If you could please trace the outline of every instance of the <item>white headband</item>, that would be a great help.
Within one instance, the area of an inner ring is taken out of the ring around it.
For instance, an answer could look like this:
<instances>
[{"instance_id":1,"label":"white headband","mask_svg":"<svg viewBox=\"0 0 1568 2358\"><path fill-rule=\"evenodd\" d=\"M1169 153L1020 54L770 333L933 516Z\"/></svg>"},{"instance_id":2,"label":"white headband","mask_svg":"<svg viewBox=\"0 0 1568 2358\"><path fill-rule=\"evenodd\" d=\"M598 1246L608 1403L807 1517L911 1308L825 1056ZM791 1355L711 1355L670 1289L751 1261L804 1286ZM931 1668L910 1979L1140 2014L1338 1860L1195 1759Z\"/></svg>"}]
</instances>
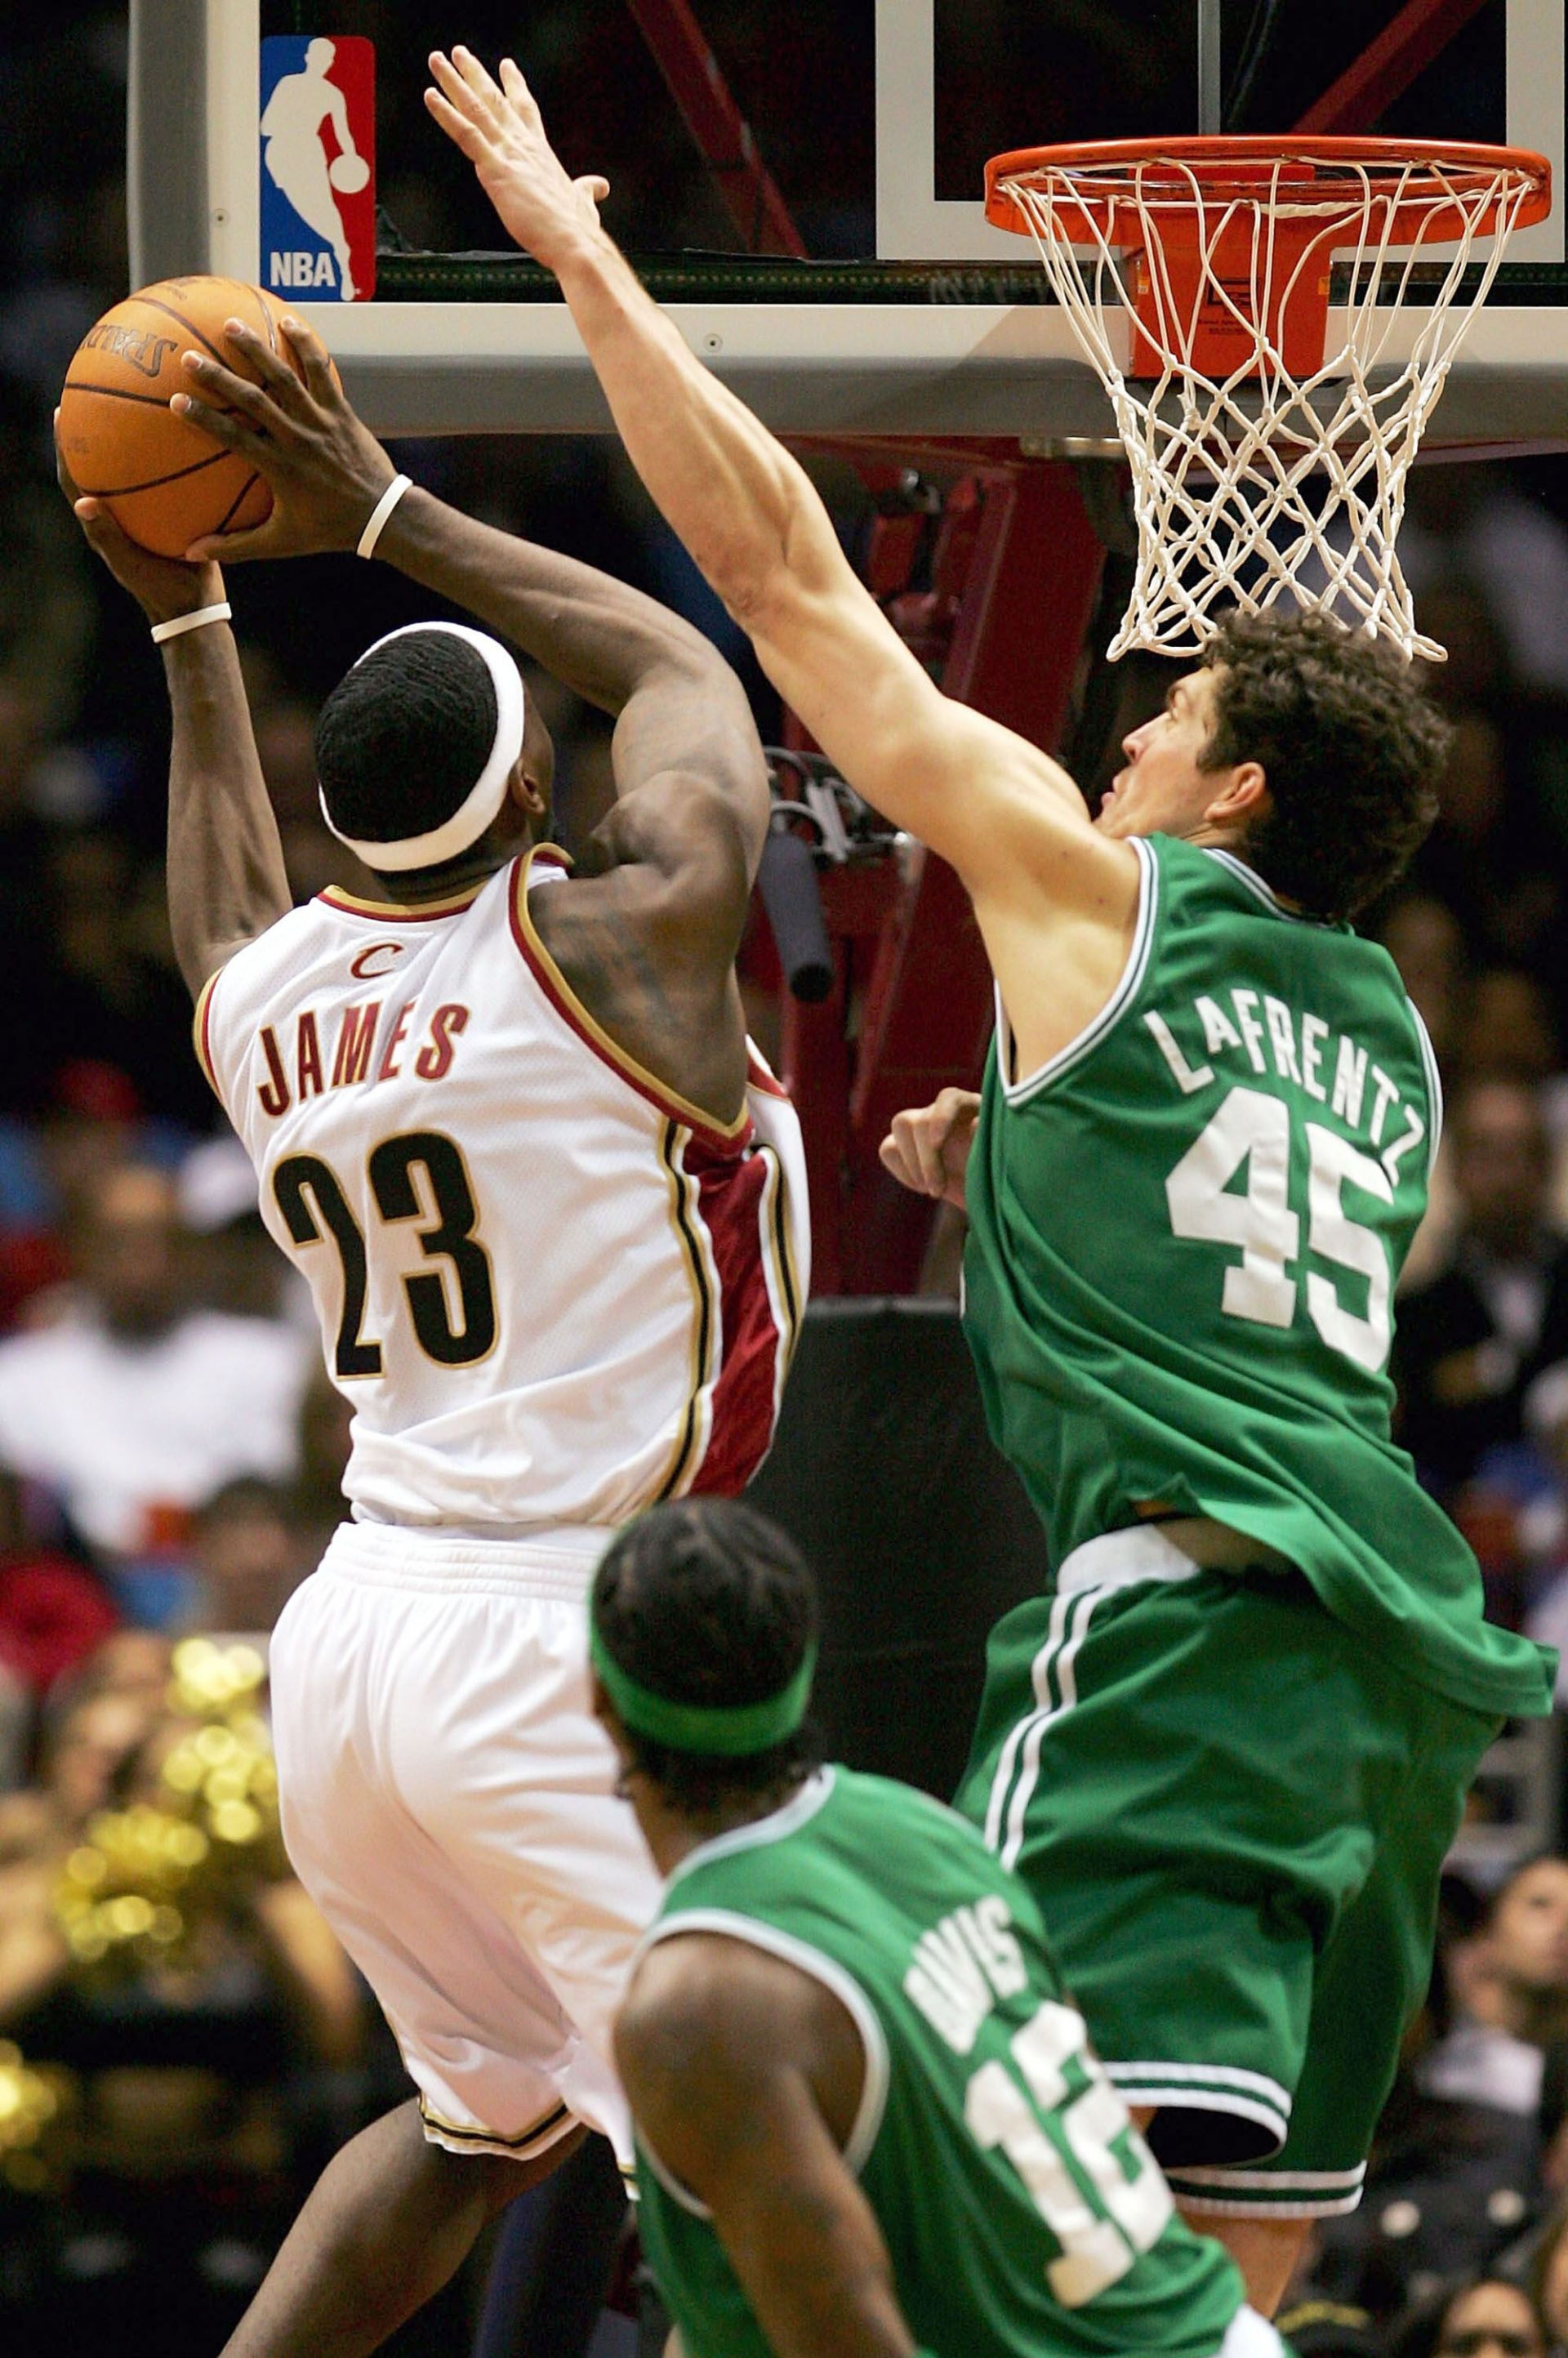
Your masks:
<instances>
[{"instance_id":1,"label":"white headband","mask_svg":"<svg viewBox=\"0 0 1568 2358\"><path fill-rule=\"evenodd\" d=\"M416 836L383 841L353 838L335 824L322 791L319 788L323 817L330 830L372 869L389 873L431 867L453 858L477 841L495 818L504 801L508 780L523 749L525 703L524 682L514 659L496 639L468 625L440 621L406 625L383 636L356 661L355 669L382 647L414 632L443 632L464 641L481 654L491 675L496 697L497 724L492 751L476 784L460 806L440 826Z\"/></svg>"}]
</instances>

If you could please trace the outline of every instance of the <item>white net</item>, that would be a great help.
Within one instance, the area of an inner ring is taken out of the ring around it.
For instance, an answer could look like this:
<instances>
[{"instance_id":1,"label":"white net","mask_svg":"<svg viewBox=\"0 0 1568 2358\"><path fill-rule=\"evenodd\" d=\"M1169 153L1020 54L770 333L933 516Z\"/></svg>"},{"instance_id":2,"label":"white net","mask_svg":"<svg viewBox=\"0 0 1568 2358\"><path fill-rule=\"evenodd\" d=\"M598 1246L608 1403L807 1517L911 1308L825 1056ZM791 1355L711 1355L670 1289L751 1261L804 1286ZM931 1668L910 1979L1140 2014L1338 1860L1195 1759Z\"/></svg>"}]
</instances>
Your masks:
<instances>
[{"instance_id":1,"label":"white net","mask_svg":"<svg viewBox=\"0 0 1568 2358\"><path fill-rule=\"evenodd\" d=\"M1137 648L1195 655L1235 607L1254 612L1281 600L1327 611L1412 654L1440 660L1444 651L1419 632L1396 551L1410 469L1474 309L1485 300L1512 230L1539 190L1539 180L1502 156L1489 172L1433 162L1324 164L1284 149L1253 187L1215 189L1184 158L1164 154L1116 165L1054 163L997 182L1028 223L1054 290L1108 395L1131 471L1138 543L1134 591L1108 655ZM1331 254L1345 271L1346 303L1329 314L1328 351L1309 374L1287 367L1281 325L1307 272L1326 279ZM1222 376L1205 373L1217 327L1231 359L1240 332L1245 356ZM1173 233L1192 247L1195 268L1172 269L1165 244ZM1390 341L1413 319L1421 321L1408 360L1390 359ZM1129 351L1158 373L1130 375Z\"/></svg>"}]
</instances>

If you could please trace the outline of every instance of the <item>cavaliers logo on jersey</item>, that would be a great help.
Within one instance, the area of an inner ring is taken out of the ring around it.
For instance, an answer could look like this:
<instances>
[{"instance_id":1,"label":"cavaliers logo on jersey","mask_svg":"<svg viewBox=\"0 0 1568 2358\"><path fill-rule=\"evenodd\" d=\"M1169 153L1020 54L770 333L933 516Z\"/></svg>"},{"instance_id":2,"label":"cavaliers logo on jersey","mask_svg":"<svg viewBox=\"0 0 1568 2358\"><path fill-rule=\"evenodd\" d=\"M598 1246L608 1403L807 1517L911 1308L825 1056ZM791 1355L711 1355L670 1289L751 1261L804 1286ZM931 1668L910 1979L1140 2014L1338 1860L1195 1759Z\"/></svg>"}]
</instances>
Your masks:
<instances>
[{"instance_id":1,"label":"cavaliers logo on jersey","mask_svg":"<svg viewBox=\"0 0 1568 2358\"><path fill-rule=\"evenodd\" d=\"M403 953L403 945L393 941L383 941L373 944L355 957L350 965L350 972L357 979L373 979L389 972L393 964Z\"/></svg>"}]
</instances>

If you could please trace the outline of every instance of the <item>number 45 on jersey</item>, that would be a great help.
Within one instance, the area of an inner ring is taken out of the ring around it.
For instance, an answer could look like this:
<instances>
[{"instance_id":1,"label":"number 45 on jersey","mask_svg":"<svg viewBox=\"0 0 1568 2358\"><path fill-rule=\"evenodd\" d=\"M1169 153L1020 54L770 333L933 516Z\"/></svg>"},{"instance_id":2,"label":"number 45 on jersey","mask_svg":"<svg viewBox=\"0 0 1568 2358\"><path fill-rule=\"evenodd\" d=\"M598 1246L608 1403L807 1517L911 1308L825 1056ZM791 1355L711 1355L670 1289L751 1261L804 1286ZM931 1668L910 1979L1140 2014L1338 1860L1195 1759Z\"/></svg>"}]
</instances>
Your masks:
<instances>
[{"instance_id":1,"label":"number 45 on jersey","mask_svg":"<svg viewBox=\"0 0 1568 2358\"><path fill-rule=\"evenodd\" d=\"M1286 1101L1263 1091L1236 1085L1164 1182L1172 1230L1175 1237L1239 1247L1242 1258L1225 1271L1220 1305L1227 1315L1271 1327L1289 1328L1296 1316L1303 1283L1295 1271L1302 1254L1301 1219L1289 1200L1293 1121ZM1391 1342L1391 1271L1380 1235L1346 1214L1341 1191L1348 1185L1391 1207L1394 1186L1382 1164L1321 1123L1303 1123L1307 1167L1307 1260L1348 1272L1366 1282L1366 1312L1348 1308L1334 1278L1312 1267L1304 1271L1304 1303L1321 1340L1364 1369L1377 1374L1386 1363ZM1244 1190L1229 1185L1245 1164Z\"/></svg>"}]
</instances>

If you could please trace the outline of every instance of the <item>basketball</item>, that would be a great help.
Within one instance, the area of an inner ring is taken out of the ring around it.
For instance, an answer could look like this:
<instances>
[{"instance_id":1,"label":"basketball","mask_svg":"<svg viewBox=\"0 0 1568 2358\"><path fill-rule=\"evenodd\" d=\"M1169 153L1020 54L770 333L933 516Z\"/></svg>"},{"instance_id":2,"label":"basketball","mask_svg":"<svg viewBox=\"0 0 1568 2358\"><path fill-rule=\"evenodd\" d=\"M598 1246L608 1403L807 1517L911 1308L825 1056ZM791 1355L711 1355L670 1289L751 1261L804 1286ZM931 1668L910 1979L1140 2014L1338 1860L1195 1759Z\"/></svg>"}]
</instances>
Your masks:
<instances>
[{"instance_id":1,"label":"basketball","mask_svg":"<svg viewBox=\"0 0 1568 2358\"><path fill-rule=\"evenodd\" d=\"M184 351L200 349L242 375L246 371L223 342L224 321L238 317L288 358L275 307L260 288L228 277L196 276L157 282L116 304L88 331L72 358L60 402L59 431L64 460L79 492L101 497L126 535L154 553L178 558L199 535L251 529L265 520L273 505L271 490L249 462L168 408L170 395L192 388L179 363Z\"/></svg>"},{"instance_id":2,"label":"basketball","mask_svg":"<svg viewBox=\"0 0 1568 2358\"><path fill-rule=\"evenodd\" d=\"M336 157L329 168L329 177L333 188L344 194L357 194L364 189L370 178L370 167L362 156L344 152Z\"/></svg>"}]
</instances>

